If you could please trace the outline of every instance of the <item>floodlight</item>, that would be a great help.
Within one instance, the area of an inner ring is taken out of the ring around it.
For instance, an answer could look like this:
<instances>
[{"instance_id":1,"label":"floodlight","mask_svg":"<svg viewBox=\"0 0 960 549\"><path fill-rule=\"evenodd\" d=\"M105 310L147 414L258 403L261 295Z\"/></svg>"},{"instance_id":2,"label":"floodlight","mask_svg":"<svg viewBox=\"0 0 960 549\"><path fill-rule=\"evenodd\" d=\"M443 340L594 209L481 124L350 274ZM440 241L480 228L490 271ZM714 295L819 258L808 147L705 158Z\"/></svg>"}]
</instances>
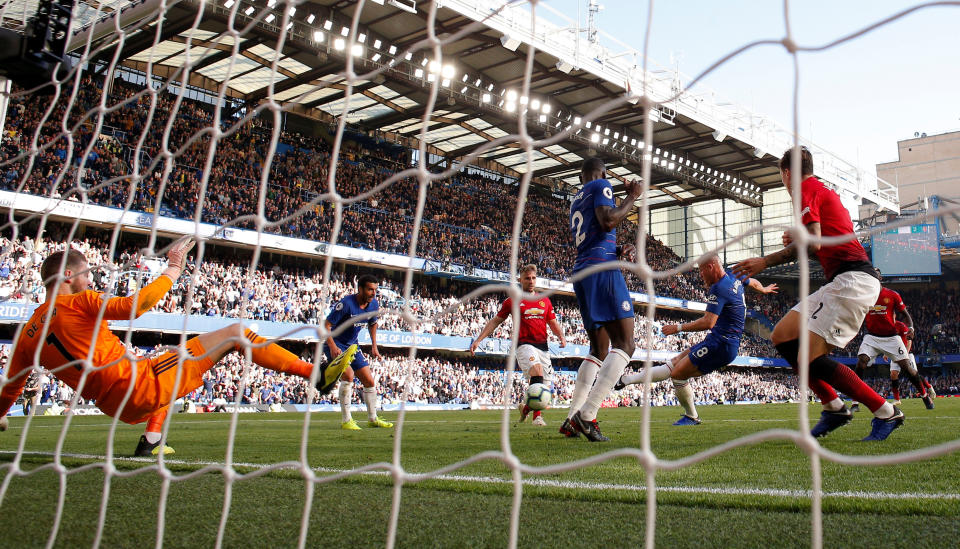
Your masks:
<instances>
[{"instance_id":1,"label":"floodlight","mask_svg":"<svg viewBox=\"0 0 960 549\"><path fill-rule=\"evenodd\" d=\"M727 135L719 130L714 130L711 134L716 141L721 142L727 137Z\"/></svg>"},{"instance_id":2,"label":"floodlight","mask_svg":"<svg viewBox=\"0 0 960 549\"><path fill-rule=\"evenodd\" d=\"M224 2L224 8L229 9L235 4L235 1L233 0L226 0L228 1Z\"/></svg>"},{"instance_id":3,"label":"floodlight","mask_svg":"<svg viewBox=\"0 0 960 549\"><path fill-rule=\"evenodd\" d=\"M541 112L545 114L549 114L551 111L551 105L548 103L543 103L541 108Z\"/></svg>"},{"instance_id":4,"label":"floodlight","mask_svg":"<svg viewBox=\"0 0 960 549\"><path fill-rule=\"evenodd\" d=\"M418 68L415 71L415 77L420 78L422 78L424 74L424 72L422 69Z\"/></svg>"},{"instance_id":5,"label":"floodlight","mask_svg":"<svg viewBox=\"0 0 960 549\"><path fill-rule=\"evenodd\" d=\"M291 17L293 17L295 15L296 11L296 7L291 6L288 11L288 15Z\"/></svg>"},{"instance_id":6,"label":"floodlight","mask_svg":"<svg viewBox=\"0 0 960 549\"><path fill-rule=\"evenodd\" d=\"M328 31L331 30L332 26L332 22L330 20L326 20L323 25L323 28Z\"/></svg>"},{"instance_id":7,"label":"floodlight","mask_svg":"<svg viewBox=\"0 0 960 549\"><path fill-rule=\"evenodd\" d=\"M308 24L312 24L314 21L316 17L314 14L310 14L307 18L306 21Z\"/></svg>"},{"instance_id":8,"label":"floodlight","mask_svg":"<svg viewBox=\"0 0 960 549\"><path fill-rule=\"evenodd\" d=\"M591 137L591 142L595 143L599 142L600 138L600 134L598 133L593 133Z\"/></svg>"},{"instance_id":9,"label":"floodlight","mask_svg":"<svg viewBox=\"0 0 960 549\"><path fill-rule=\"evenodd\" d=\"M505 109L509 112L514 112L516 109L516 104L512 102L507 102L506 105Z\"/></svg>"},{"instance_id":10,"label":"floodlight","mask_svg":"<svg viewBox=\"0 0 960 549\"><path fill-rule=\"evenodd\" d=\"M397 51L397 50L396 46L392 45L388 47L388 53L391 55L395 55Z\"/></svg>"},{"instance_id":11,"label":"floodlight","mask_svg":"<svg viewBox=\"0 0 960 549\"><path fill-rule=\"evenodd\" d=\"M357 38L357 41L362 44L363 43L365 43L366 38L366 34L362 33L360 33Z\"/></svg>"},{"instance_id":12,"label":"floodlight","mask_svg":"<svg viewBox=\"0 0 960 549\"><path fill-rule=\"evenodd\" d=\"M380 39L376 39L373 44L373 47L377 49L380 49L382 44L382 42Z\"/></svg>"},{"instance_id":13,"label":"floodlight","mask_svg":"<svg viewBox=\"0 0 960 549\"><path fill-rule=\"evenodd\" d=\"M485 103L489 103L491 99L491 98L490 94L486 93L485 92L482 96L482 102Z\"/></svg>"},{"instance_id":14,"label":"floodlight","mask_svg":"<svg viewBox=\"0 0 960 549\"><path fill-rule=\"evenodd\" d=\"M336 38L334 42L334 47L336 50L341 51L345 49L345 41L341 38Z\"/></svg>"},{"instance_id":15,"label":"floodlight","mask_svg":"<svg viewBox=\"0 0 960 549\"><path fill-rule=\"evenodd\" d=\"M321 31L314 31L313 34L313 40L316 42L322 42L324 38L324 33Z\"/></svg>"},{"instance_id":16,"label":"floodlight","mask_svg":"<svg viewBox=\"0 0 960 549\"><path fill-rule=\"evenodd\" d=\"M511 51L516 51L521 43L521 41L508 35L504 35L500 37L500 41L503 47Z\"/></svg>"},{"instance_id":17,"label":"floodlight","mask_svg":"<svg viewBox=\"0 0 960 549\"><path fill-rule=\"evenodd\" d=\"M343 28L342 26L341 33L340 31L341 36L345 37L349 36L350 29L348 27L344 26Z\"/></svg>"},{"instance_id":18,"label":"floodlight","mask_svg":"<svg viewBox=\"0 0 960 549\"><path fill-rule=\"evenodd\" d=\"M244 10L244 14L248 16L250 16L255 10L256 9L252 6L251 6Z\"/></svg>"},{"instance_id":19,"label":"floodlight","mask_svg":"<svg viewBox=\"0 0 960 549\"><path fill-rule=\"evenodd\" d=\"M271 23L275 18L275 16L273 13L269 13L265 19L266 24L267 23Z\"/></svg>"},{"instance_id":20,"label":"floodlight","mask_svg":"<svg viewBox=\"0 0 960 549\"><path fill-rule=\"evenodd\" d=\"M359 44L354 44L352 47L351 51L352 55L357 56L358 56L362 55L363 51L363 47Z\"/></svg>"},{"instance_id":21,"label":"floodlight","mask_svg":"<svg viewBox=\"0 0 960 549\"><path fill-rule=\"evenodd\" d=\"M568 74L572 71L573 65L565 61L561 60L556 64L556 68L561 72Z\"/></svg>"},{"instance_id":22,"label":"floodlight","mask_svg":"<svg viewBox=\"0 0 960 549\"><path fill-rule=\"evenodd\" d=\"M453 65L448 64L443 66L440 72L442 77L446 79L452 79L455 74L455 69Z\"/></svg>"},{"instance_id":23,"label":"floodlight","mask_svg":"<svg viewBox=\"0 0 960 549\"><path fill-rule=\"evenodd\" d=\"M375 62L379 60L381 56L381 54L380 53L376 53L372 56L371 60Z\"/></svg>"}]
</instances>

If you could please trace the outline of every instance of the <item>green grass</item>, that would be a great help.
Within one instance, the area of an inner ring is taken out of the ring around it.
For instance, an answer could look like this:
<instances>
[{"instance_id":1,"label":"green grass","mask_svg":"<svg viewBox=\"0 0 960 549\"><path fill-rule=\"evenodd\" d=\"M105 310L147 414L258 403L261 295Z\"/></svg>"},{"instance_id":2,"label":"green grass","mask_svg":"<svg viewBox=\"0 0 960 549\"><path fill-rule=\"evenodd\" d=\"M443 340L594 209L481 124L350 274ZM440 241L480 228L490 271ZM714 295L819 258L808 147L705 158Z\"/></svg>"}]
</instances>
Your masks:
<instances>
[{"instance_id":1,"label":"green grass","mask_svg":"<svg viewBox=\"0 0 960 549\"><path fill-rule=\"evenodd\" d=\"M304 417L300 414L240 415L232 458L239 476L227 505L224 476L217 470L186 478L208 463L224 463L231 419L230 415L174 416L169 438L177 453L167 465L174 481L169 484L163 542L166 547L212 547L224 507L230 512L222 541L226 547L289 547L297 543L308 483L296 468L261 471L260 465L299 460ZM656 545L663 547L809 547L811 533L810 458L790 440L771 440L731 450L678 471L657 471ZM948 547L960 540L960 451L918 462L885 466L852 466L823 461L823 519L825 547L902 546ZM524 484L519 531L519 546L623 547L643 545L647 510L643 468L635 457L620 457L562 473L524 476L540 484ZM490 458L455 470L447 477L403 486L397 538L398 547L506 547L513 491L510 471L500 459ZM307 546L372 547L385 545L393 493L393 478L383 473L357 475L315 485ZM50 464L65 418L34 417L18 467L32 474L12 477L0 506L0 539L25 547L44 546L53 529L60 482ZM482 452L500 450L501 412L410 412L403 430L401 466L409 473L430 472ZM111 422L105 417L75 417L64 440L61 464L72 473L66 476L65 507L54 545L62 548L92 545L104 489L103 468L77 469L103 460L106 444ZM770 429L797 429L797 405L701 407L703 426L678 428L670 425L680 414L678 407L652 409L651 448L659 459L681 459L734 439ZM154 546L163 481L150 462L118 457L113 464L123 477L111 477L102 547ZM547 411L548 428L511 424L510 445L522 463L536 467L554 465L640 445L640 409L601 410L601 427L614 441L593 445L582 439L563 439L556 430L566 411ZM869 432L869 414L859 413L853 422L821 441L828 450L847 455L888 455L953 441L960 436L960 399L938 399L936 411L925 411L918 399L904 402L907 424L882 443L859 442ZM308 462L322 478L340 471L392 460L395 430L340 431L338 414L313 414L306 449ZM12 417L10 429L0 436L0 476L7 477L26 419ZM115 451L119 457L131 454L142 428L120 424L115 433ZM915 494L949 495L953 497L919 497ZM819 409L809 407L814 422Z\"/></svg>"}]
</instances>

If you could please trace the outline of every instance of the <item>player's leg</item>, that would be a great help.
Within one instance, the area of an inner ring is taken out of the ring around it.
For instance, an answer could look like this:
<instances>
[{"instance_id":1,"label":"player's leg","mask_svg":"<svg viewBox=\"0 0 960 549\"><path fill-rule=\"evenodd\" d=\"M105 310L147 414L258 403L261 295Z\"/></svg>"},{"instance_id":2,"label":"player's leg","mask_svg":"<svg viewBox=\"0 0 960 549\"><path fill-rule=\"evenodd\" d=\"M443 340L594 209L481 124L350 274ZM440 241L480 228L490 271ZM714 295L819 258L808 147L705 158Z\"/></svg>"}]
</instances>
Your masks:
<instances>
[{"instance_id":1,"label":"player's leg","mask_svg":"<svg viewBox=\"0 0 960 549\"><path fill-rule=\"evenodd\" d=\"M675 367L685 358L689 355L691 349L686 349L681 353L669 359L663 363L655 365L651 367L651 382L655 383L670 378ZM633 374L625 374L621 375L620 380L615 384L614 389L619 390L623 388L627 385L644 383L646 372L644 368Z\"/></svg>"},{"instance_id":2,"label":"player's leg","mask_svg":"<svg viewBox=\"0 0 960 549\"><path fill-rule=\"evenodd\" d=\"M535 349L536 360L531 366L529 370L529 376L530 384L540 383L552 388L553 374L551 361L548 353L540 349ZM533 415L532 424L539 426L546 426L546 422L543 418L542 414L542 410L534 410Z\"/></svg>"},{"instance_id":3,"label":"player's leg","mask_svg":"<svg viewBox=\"0 0 960 549\"><path fill-rule=\"evenodd\" d=\"M352 417L351 410L353 391L354 372L352 368L348 367L341 375L338 391L338 398L341 410L341 428L344 430L361 430L361 428Z\"/></svg>"},{"instance_id":4,"label":"player's leg","mask_svg":"<svg viewBox=\"0 0 960 549\"><path fill-rule=\"evenodd\" d=\"M890 362L890 385L893 398L893 405L901 405L900 385L899 376L901 366L894 362Z\"/></svg>"},{"instance_id":5,"label":"player's leg","mask_svg":"<svg viewBox=\"0 0 960 549\"><path fill-rule=\"evenodd\" d=\"M362 387L362 397L368 412L368 426L379 428L392 428L393 424L383 420L377 416L378 400L377 391L374 378L366 358L362 354L358 353L354 360L352 368L356 377L360 380Z\"/></svg>"},{"instance_id":6,"label":"player's leg","mask_svg":"<svg viewBox=\"0 0 960 549\"><path fill-rule=\"evenodd\" d=\"M679 361L674 360L675 366L672 372L673 382L676 397L684 410L684 415L672 425L681 426L697 425L701 424L695 404L695 396L689 383L690 379L702 376L703 372L690 359L691 351L695 351L701 343L682 354Z\"/></svg>"},{"instance_id":7,"label":"player's leg","mask_svg":"<svg viewBox=\"0 0 960 549\"><path fill-rule=\"evenodd\" d=\"M855 372L862 380L866 373L866 369L871 358L866 353L864 347L865 343L864 341L858 351L858 361L855 368ZM856 399L852 399L850 408L853 413L859 410L859 405Z\"/></svg>"},{"instance_id":8,"label":"player's leg","mask_svg":"<svg viewBox=\"0 0 960 549\"><path fill-rule=\"evenodd\" d=\"M809 297L810 318L802 319L799 314L800 305L795 306L775 327L772 339L779 353L794 367L798 366L800 330L807 330L809 334L809 368L810 386L821 399L824 409L821 419L811 432L815 436L821 436L850 421L852 415L831 387L828 391L825 386L832 386L867 406L875 415L872 432L867 440L882 440L903 423L903 414L862 381L851 369L829 358L827 354L834 348L844 346L857 332L869 307L873 305L879 292L879 281L867 274L854 271L841 274ZM814 379L823 383L815 384Z\"/></svg>"},{"instance_id":9,"label":"player's leg","mask_svg":"<svg viewBox=\"0 0 960 549\"><path fill-rule=\"evenodd\" d=\"M578 432L571 423L573 417L583 405L596 379L602 363L606 358L609 347L609 337L602 325L596 323L593 319L592 304L590 298L593 288L593 284L588 284L590 276L573 284L584 328L587 333L590 345L590 353L581 363L578 370L567 418L560 427L560 433L568 437L578 437Z\"/></svg>"},{"instance_id":10,"label":"player's leg","mask_svg":"<svg viewBox=\"0 0 960 549\"><path fill-rule=\"evenodd\" d=\"M168 413L169 407L164 407L157 411L148 419L144 434L142 434L134 453L135 457L146 457L157 456L162 452L165 456L176 453L173 448L165 444L161 445L163 425Z\"/></svg>"},{"instance_id":11,"label":"player's leg","mask_svg":"<svg viewBox=\"0 0 960 549\"><path fill-rule=\"evenodd\" d=\"M934 409L934 404L927 390L926 385L918 372L915 364L912 360L912 354L908 354L902 359L895 362L900 367L901 371L905 372L908 378L917 390L919 398L923 400L924 404L927 409Z\"/></svg>"},{"instance_id":12,"label":"player's leg","mask_svg":"<svg viewBox=\"0 0 960 549\"><path fill-rule=\"evenodd\" d=\"M609 439L601 434L596 421L598 411L604 399L608 397L630 360L635 349L635 344L633 340L634 328L634 320L631 307L629 317L610 321L605 324L604 328L609 336L612 347L601 365L597 378L584 403L571 420L572 424L591 441L605 441Z\"/></svg>"}]
</instances>

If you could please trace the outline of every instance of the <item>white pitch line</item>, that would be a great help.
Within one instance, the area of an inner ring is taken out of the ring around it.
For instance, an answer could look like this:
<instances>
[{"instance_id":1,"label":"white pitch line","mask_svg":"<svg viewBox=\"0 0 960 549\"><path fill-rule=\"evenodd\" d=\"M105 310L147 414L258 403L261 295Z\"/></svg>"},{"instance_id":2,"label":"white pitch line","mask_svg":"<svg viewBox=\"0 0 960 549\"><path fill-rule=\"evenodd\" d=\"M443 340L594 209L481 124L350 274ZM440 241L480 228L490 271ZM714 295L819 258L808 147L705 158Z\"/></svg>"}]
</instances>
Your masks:
<instances>
[{"instance_id":1,"label":"white pitch line","mask_svg":"<svg viewBox=\"0 0 960 549\"><path fill-rule=\"evenodd\" d=\"M812 498L812 491L757 488L727 488L684 486L659 486L655 489L659 492L694 494L739 495L802 498ZM960 493L874 492L864 491L823 492L823 497L855 499L919 499L955 501L960 499ZM581 482L536 478L524 478L521 482L526 486L555 488L577 490L608 490L632 492L646 492L646 487L641 485ZM489 484L513 485L513 480L486 476L440 475L423 480L435 480ZM220 462L165 459L165 463L177 465L194 465L199 467L225 465ZM106 456L84 454L62 453L61 457L80 459L105 460ZM262 469L273 465L241 462L233 462L233 468ZM156 459L115 456L114 461L154 463ZM312 471L333 474L349 473L351 470L316 467ZM365 471L357 475L390 476L390 471ZM53 458L54 453L24 451L23 455L49 456ZM12 451L0 451L0 455L14 455ZM283 469L294 469L292 466Z\"/></svg>"}]
</instances>

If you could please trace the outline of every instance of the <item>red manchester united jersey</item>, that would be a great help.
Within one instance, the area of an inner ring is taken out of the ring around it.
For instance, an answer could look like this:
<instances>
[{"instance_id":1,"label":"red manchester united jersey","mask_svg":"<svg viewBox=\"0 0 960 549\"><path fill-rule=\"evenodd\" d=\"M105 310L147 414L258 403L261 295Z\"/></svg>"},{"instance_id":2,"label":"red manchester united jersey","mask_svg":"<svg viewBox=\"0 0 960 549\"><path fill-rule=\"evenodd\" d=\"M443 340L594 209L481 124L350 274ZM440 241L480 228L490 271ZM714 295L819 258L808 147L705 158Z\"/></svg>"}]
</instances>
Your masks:
<instances>
[{"instance_id":1,"label":"red manchester united jersey","mask_svg":"<svg viewBox=\"0 0 960 549\"><path fill-rule=\"evenodd\" d=\"M876 304L868 312L866 316L865 323L868 333L876 336L887 337L897 335L895 312L900 312L905 311L906 307L898 293L885 287L882 287Z\"/></svg>"},{"instance_id":2,"label":"red manchester united jersey","mask_svg":"<svg viewBox=\"0 0 960 549\"><path fill-rule=\"evenodd\" d=\"M898 320L895 324L895 328L903 343L906 349L910 349L910 344L907 335L910 329L906 324Z\"/></svg>"},{"instance_id":3,"label":"red manchester united jersey","mask_svg":"<svg viewBox=\"0 0 960 549\"><path fill-rule=\"evenodd\" d=\"M525 343L543 346L547 344L547 322L555 318L551 301L545 297L520 301L520 311L519 344ZM512 300L507 297L496 316L505 319L511 315Z\"/></svg>"},{"instance_id":4,"label":"red manchester united jersey","mask_svg":"<svg viewBox=\"0 0 960 549\"><path fill-rule=\"evenodd\" d=\"M822 237L854 234L851 217L835 192L827 188L815 177L811 176L802 182L801 193L801 220L804 225L816 222L820 224ZM832 280L845 263L869 262L866 251L857 239L837 245L821 247L816 256L821 265L828 280Z\"/></svg>"}]
</instances>

